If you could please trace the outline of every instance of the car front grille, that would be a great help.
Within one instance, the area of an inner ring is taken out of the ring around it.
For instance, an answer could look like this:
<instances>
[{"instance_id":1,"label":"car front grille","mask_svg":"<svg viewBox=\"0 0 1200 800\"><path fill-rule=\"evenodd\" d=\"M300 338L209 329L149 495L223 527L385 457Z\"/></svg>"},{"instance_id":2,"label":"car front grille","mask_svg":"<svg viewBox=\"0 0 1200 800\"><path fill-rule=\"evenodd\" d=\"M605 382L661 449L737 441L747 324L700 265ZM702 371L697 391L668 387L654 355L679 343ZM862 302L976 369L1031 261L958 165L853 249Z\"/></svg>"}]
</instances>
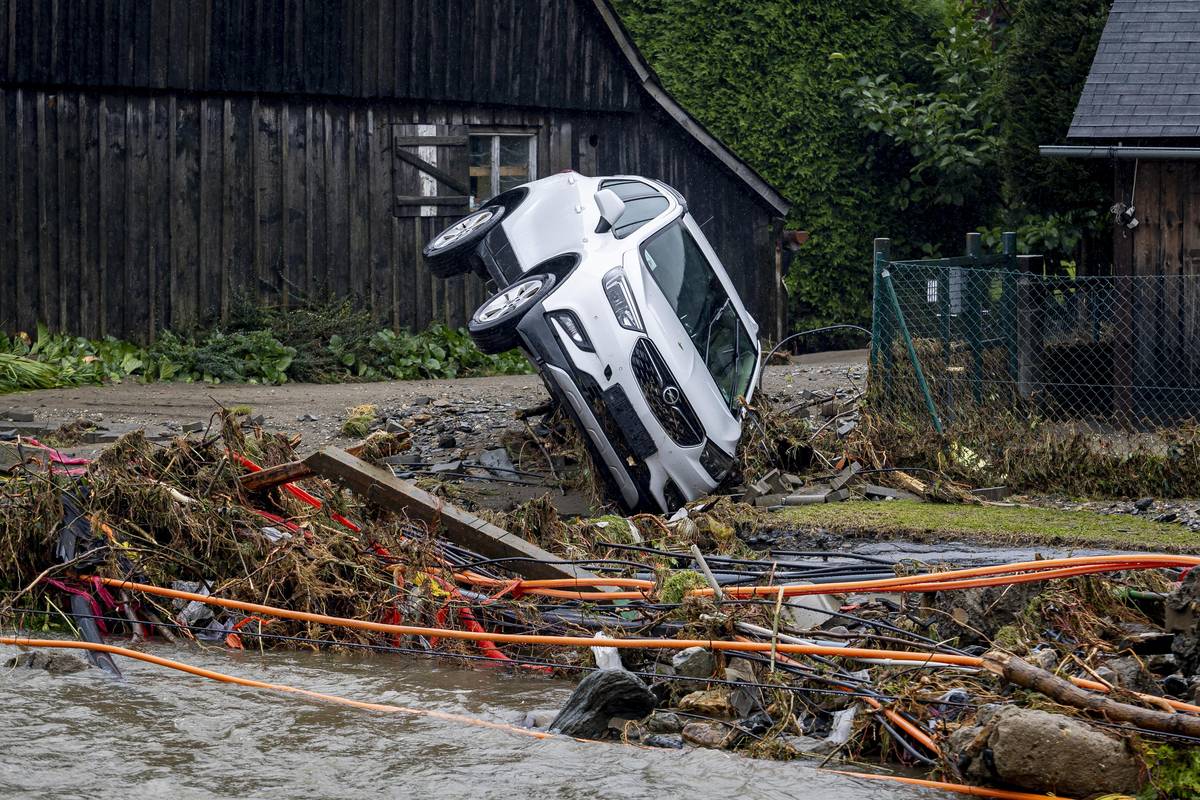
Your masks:
<instances>
[{"instance_id":1,"label":"car front grille","mask_svg":"<svg viewBox=\"0 0 1200 800\"><path fill-rule=\"evenodd\" d=\"M703 428L678 384L655 347L648 339L640 339L633 350L631 364L635 377L650 408L671 439L681 446L697 446L705 440Z\"/></svg>"}]
</instances>

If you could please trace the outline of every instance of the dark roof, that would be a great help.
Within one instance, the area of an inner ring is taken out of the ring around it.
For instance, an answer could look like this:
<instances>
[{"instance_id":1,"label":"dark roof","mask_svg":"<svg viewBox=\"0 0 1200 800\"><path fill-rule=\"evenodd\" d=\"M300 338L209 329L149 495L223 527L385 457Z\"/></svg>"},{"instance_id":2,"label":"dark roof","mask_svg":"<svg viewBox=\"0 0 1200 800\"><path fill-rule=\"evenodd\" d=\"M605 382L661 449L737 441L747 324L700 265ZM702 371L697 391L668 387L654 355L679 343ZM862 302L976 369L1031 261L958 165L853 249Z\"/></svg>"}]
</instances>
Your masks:
<instances>
[{"instance_id":1,"label":"dark roof","mask_svg":"<svg viewBox=\"0 0 1200 800\"><path fill-rule=\"evenodd\" d=\"M1068 132L1068 139L1128 139L1200 137L1200 0L1114 0L1096 55Z\"/></svg>"}]
</instances>

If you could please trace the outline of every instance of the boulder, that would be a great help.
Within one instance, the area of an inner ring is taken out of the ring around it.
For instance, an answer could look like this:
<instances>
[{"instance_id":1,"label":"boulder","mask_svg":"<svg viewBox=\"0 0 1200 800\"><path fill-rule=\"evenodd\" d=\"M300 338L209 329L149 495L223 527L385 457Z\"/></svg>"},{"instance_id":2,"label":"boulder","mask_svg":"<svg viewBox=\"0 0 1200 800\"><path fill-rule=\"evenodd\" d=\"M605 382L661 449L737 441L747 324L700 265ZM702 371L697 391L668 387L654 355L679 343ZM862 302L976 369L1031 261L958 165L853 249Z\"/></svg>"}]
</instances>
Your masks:
<instances>
[{"instance_id":1,"label":"boulder","mask_svg":"<svg viewBox=\"0 0 1200 800\"><path fill-rule=\"evenodd\" d=\"M1104 793L1136 794L1143 783L1139 761L1124 742L1072 717L1010 706L989 705L981 709L974 725L957 729L947 740L947 750L952 763L956 762L964 778L978 784L1003 783L1034 792L1054 793L1072 797L1088 797Z\"/></svg>"},{"instance_id":2,"label":"boulder","mask_svg":"<svg viewBox=\"0 0 1200 800\"><path fill-rule=\"evenodd\" d=\"M679 733L685 724L683 719L679 716L671 712L659 710L646 719L645 724L646 729L652 733L661 733L668 734Z\"/></svg>"},{"instance_id":3,"label":"boulder","mask_svg":"<svg viewBox=\"0 0 1200 800\"><path fill-rule=\"evenodd\" d=\"M49 654L42 652L25 652L17 655L7 660L3 666L7 669L27 669L42 670L52 675L64 675L76 673L90 669L92 665L83 660L69 654Z\"/></svg>"},{"instance_id":4,"label":"boulder","mask_svg":"<svg viewBox=\"0 0 1200 800\"><path fill-rule=\"evenodd\" d=\"M1134 656L1124 656L1108 660L1097 672L1103 679L1114 685L1132 692L1149 693L1159 693L1159 688L1157 682L1149 673L1139 659Z\"/></svg>"},{"instance_id":5,"label":"boulder","mask_svg":"<svg viewBox=\"0 0 1200 800\"><path fill-rule=\"evenodd\" d=\"M735 715L735 708L731 702L730 691L722 688L695 692L686 695L679 701L679 710L706 716L727 718Z\"/></svg>"},{"instance_id":6,"label":"boulder","mask_svg":"<svg viewBox=\"0 0 1200 800\"><path fill-rule=\"evenodd\" d=\"M685 746L682 736L677 734L652 734L645 736L642 740L642 744L647 746L671 749L681 749Z\"/></svg>"},{"instance_id":7,"label":"boulder","mask_svg":"<svg viewBox=\"0 0 1200 800\"><path fill-rule=\"evenodd\" d=\"M712 654L705 648L697 646L681 650L672 657L672 666L677 676L702 679L711 677L715 669L715 661Z\"/></svg>"},{"instance_id":8,"label":"boulder","mask_svg":"<svg viewBox=\"0 0 1200 800\"><path fill-rule=\"evenodd\" d=\"M653 711L658 699L638 677L624 670L597 670L582 680L551 724L550 729L554 732L581 738L600 738L607 732L609 720L613 717L640 718Z\"/></svg>"},{"instance_id":9,"label":"boulder","mask_svg":"<svg viewBox=\"0 0 1200 800\"><path fill-rule=\"evenodd\" d=\"M1043 589L1037 581L1029 583L975 588L934 593L931 606L945 615L938 623L939 630L946 635L958 635L960 644L990 644L1000 629L1018 621L1030 603Z\"/></svg>"},{"instance_id":10,"label":"boulder","mask_svg":"<svg viewBox=\"0 0 1200 800\"><path fill-rule=\"evenodd\" d=\"M732 738L730 729L718 723L695 722L684 725L682 732L682 739L687 742L700 747L715 749L721 749L727 745L728 741Z\"/></svg>"}]
</instances>

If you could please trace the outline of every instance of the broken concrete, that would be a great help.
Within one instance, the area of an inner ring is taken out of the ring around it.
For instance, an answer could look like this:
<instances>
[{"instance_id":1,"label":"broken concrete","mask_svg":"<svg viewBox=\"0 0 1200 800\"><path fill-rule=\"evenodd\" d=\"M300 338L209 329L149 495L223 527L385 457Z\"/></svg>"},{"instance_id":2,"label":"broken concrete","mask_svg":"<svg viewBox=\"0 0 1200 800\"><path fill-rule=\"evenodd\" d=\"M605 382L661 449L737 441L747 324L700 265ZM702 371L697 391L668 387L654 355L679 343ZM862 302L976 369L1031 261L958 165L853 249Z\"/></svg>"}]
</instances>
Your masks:
<instances>
[{"instance_id":1,"label":"broken concrete","mask_svg":"<svg viewBox=\"0 0 1200 800\"><path fill-rule=\"evenodd\" d=\"M1088 797L1107 792L1135 794L1143 783L1142 771L1137 758L1121 739L1110 736L1083 722L1067 716L1009 706L986 706L980 711L975 725L958 729L948 738L947 751L965 779L978 784L1003 783L1033 792L1052 792L1071 797Z\"/></svg>"},{"instance_id":2,"label":"broken concrete","mask_svg":"<svg viewBox=\"0 0 1200 800\"><path fill-rule=\"evenodd\" d=\"M49 654L42 652L26 652L13 657L7 660L3 666L7 669L19 669L42 670L52 675L68 675L92 669L92 665L81 659L67 654Z\"/></svg>"}]
</instances>

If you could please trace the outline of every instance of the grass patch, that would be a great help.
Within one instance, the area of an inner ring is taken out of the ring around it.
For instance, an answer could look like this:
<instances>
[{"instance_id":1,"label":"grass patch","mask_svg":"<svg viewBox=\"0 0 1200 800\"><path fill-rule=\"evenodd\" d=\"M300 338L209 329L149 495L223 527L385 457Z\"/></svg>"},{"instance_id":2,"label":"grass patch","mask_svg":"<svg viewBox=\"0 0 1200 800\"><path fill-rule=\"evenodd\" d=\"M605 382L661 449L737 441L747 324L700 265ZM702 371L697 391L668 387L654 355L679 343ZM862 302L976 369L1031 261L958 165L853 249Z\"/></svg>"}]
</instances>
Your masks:
<instances>
[{"instance_id":1,"label":"grass patch","mask_svg":"<svg viewBox=\"0 0 1200 800\"><path fill-rule=\"evenodd\" d=\"M803 530L821 528L843 535L880 535L899 538L959 537L1001 544L1043 544L1059 546L1090 546L1182 552L1200 552L1200 539L1185 527L1126 515L1108 515L1091 512L1022 507L970 506L906 501L852 501L852 502L793 507L765 516L757 520L758 527L780 530Z\"/></svg>"}]
</instances>

